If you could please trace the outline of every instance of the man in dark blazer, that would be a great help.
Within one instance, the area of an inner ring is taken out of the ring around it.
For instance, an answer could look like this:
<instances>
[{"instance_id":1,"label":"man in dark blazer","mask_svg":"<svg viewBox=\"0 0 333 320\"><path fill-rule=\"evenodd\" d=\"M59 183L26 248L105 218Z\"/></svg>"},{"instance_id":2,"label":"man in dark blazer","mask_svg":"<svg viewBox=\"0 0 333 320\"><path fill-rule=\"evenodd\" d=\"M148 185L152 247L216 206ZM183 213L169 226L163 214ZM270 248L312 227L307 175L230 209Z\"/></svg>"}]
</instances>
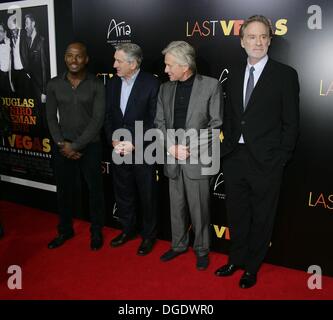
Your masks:
<instances>
[{"instance_id":1,"label":"man in dark blazer","mask_svg":"<svg viewBox=\"0 0 333 320\"><path fill-rule=\"evenodd\" d=\"M108 142L112 149L112 159L119 154L123 159L122 164L112 160L112 173L115 198L118 210L118 215L123 228L122 232L110 242L112 247L117 247L134 238L137 232L137 217L141 208L142 218L142 226L141 231L142 241L137 251L137 255L146 255L152 250L156 237L156 224L157 220L156 203L156 173L155 166L144 161L139 164L136 160L136 155L143 154L146 144L136 144L137 139L143 140L143 136L147 130L153 128L153 123L156 111L156 105L159 82L154 75L139 70L142 59L142 49L134 43L127 43L116 46L114 67L117 71L117 75L112 78L107 85L107 95L105 129ZM126 137L116 137L114 134L117 129L122 129ZM142 136L136 136L135 127L142 125Z\"/></svg>"},{"instance_id":2,"label":"man in dark blazer","mask_svg":"<svg viewBox=\"0 0 333 320\"><path fill-rule=\"evenodd\" d=\"M205 270L209 264L210 237L209 233L210 213L210 199L209 184L211 176L218 172L220 159L213 156L210 170L204 166L203 155L205 149L213 151L216 144L219 152L219 135L222 122L222 115L223 103L220 84L217 79L201 75L196 73L195 51L191 45L184 41L173 41L163 50L165 66L165 71L169 76L170 80L161 86L158 98L157 111L155 122L156 126L163 133L164 145L167 152L167 162L164 166L164 173L169 179L170 208L171 218L172 240L171 248L160 257L163 262L169 261L186 252L189 246L189 218L195 237L193 247L196 257L196 269ZM208 133L204 139L203 132ZM174 135L172 130L177 130Z\"/></svg>"},{"instance_id":3,"label":"man in dark blazer","mask_svg":"<svg viewBox=\"0 0 333 320\"><path fill-rule=\"evenodd\" d=\"M40 34L37 28L36 23L35 17L30 13L25 15L25 28L27 36L28 56L29 63L28 64L28 69L29 75L31 79L31 91L32 95L35 100L35 113L37 117L38 121L38 128L43 129L47 128L46 113L45 109L46 95L46 85L49 78L49 62L48 55L46 52L45 40Z\"/></svg>"},{"instance_id":4,"label":"man in dark blazer","mask_svg":"<svg viewBox=\"0 0 333 320\"><path fill-rule=\"evenodd\" d=\"M214 273L218 276L229 276L239 269L245 269L238 285L242 288L249 288L256 284L257 278L257 273L269 246L277 207L282 176L285 165L290 158L296 143L299 127L299 86L297 72L292 68L268 58L267 53L273 34L270 21L265 17L257 15L251 17L245 21L240 30L241 44L248 56L247 63L230 70L227 86L227 102L225 110L224 137L221 150L223 170L225 179L227 214L232 244L230 250L228 264L221 267Z\"/></svg>"},{"instance_id":5,"label":"man in dark blazer","mask_svg":"<svg viewBox=\"0 0 333 320\"><path fill-rule=\"evenodd\" d=\"M29 73L31 77L32 82L35 93L35 95L39 102L46 103L46 87L47 81L49 77L48 72L48 58L46 52L45 42L44 38L40 35L36 27L36 20L32 14L25 14L25 28L27 36L28 53L29 65Z\"/></svg>"}]
</instances>

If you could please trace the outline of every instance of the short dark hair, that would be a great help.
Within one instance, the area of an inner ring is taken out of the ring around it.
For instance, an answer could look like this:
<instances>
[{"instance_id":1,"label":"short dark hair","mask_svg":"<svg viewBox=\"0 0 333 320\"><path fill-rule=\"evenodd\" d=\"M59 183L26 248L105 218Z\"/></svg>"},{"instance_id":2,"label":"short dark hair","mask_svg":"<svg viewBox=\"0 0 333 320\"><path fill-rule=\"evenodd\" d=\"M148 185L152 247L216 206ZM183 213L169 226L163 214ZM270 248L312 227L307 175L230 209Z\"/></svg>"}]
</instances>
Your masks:
<instances>
[{"instance_id":1,"label":"short dark hair","mask_svg":"<svg viewBox=\"0 0 333 320\"><path fill-rule=\"evenodd\" d=\"M69 42L66 48L66 53L69 47L70 46L74 44L76 44L80 45L83 49L86 55L88 55L88 52L87 45L83 42L79 40L73 40L75 41L71 41L70 44Z\"/></svg>"},{"instance_id":2,"label":"short dark hair","mask_svg":"<svg viewBox=\"0 0 333 320\"><path fill-rule=\"evenodd\" d=\"M244 31L249 24L253 22L260 22L262 23L268 28L269 32L269 37L272 38L274 33L273 30L271 21L269 19L262 15L254 15L243 21L245 22L241 25L240 32L240 37L243 38L244 36Z\"/></svg>"},{"instance_id":3,"label":"short dark hair","mask_svg":"<svg viewBox=\"0 0 333 320\"><path fill-rule=\"evenodd\" d=\"M25 15L25 19L29 18L31 21L36 23L36 21L33 14L29 13Z\"/></svg>"}]
</instances>

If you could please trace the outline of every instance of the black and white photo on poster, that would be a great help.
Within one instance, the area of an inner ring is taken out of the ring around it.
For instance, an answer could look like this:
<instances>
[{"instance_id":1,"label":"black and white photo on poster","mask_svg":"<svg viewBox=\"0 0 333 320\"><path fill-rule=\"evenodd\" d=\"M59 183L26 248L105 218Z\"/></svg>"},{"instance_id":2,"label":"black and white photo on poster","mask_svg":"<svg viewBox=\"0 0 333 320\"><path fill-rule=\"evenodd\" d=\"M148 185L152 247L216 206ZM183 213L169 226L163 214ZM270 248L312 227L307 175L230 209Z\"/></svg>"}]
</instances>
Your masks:
<instances>
[{"instance_id":1,"label":"black and white photo on poster","mask_svg":"<svg viewBox=\"0 0 333 320\"><path fill-rule=\"evenodd\" d=\"M28 0L0 4L0 79L1 83L0 104L2 111L7 113L11 121L11 133L1 138L0 149L0 168L3 180L13 182L45 188L53 188L53 174L50 162L51 156L51 141L47 126L45 108L46 98L46 85L49 79L56 75L55 45L53 0Z\"/></svg>"}]
</instances>

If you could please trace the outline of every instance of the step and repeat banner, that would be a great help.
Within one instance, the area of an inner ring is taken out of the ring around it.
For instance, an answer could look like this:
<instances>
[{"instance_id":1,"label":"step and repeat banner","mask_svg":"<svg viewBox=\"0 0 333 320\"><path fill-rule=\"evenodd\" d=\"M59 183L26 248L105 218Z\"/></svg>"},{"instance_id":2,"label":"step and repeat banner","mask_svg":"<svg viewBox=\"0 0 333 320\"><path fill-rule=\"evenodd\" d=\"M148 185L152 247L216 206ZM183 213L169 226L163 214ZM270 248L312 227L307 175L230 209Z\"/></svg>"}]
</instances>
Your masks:
<instances>
[{"instance_id":1,"label":"step and repeat banner","mask_svg":"<svg viewBox=\"0 0 333 320\"><path fill-rule=\"evenodd\" d=\"M73 0L72 5L74 33L77 39L86 42L90 56L89 69L105 82L114 74L113 64L114 44L134 41L142 47L144 54L142 69L156 74L162 82L167 80L161 51L172 40L186 40L196 48L199 73L218 78L223 85L228 77L231 64L244 61L247 57L240 45L239 29L244 19L255 14L263 14L271 19L275 33L269 52L270 57L295 68L299 75L301 91L301 131L295 153L285 172L275 229L266 261L280 265L306 270L313 265L321 267L324 274L333 275L333 252L330 247L333 224L333 202L332 177L333 149L331 145L333 134L333 66L332 57L333 4L325 0L312 1L294 0L246 0L193 0L189 1L169 0L93 0ZM9 98L1 101L3 105L8 103L15 126L14 136L8 137L1 149L1 162L9 156L13 160L6 160L7 174L21 178L21 172L13 169L16 162L28 164L24 167L31 179L46 183L47 174L37 178L33 169L40 160L43 166L47 166L49 138L42 127L36 132L40 119L37 112L39 104L38 98L25 95L21 96L12 93ZM212 250L228 252L230 240L225 210L225 200L223 171L215 177L211 185L212 203ZM159 221L161 238L170 239L169 201L167 180L158 167L157 176L159 183ZM49 7L42 6L22 8L22 20L30 12L34 13L39 24L39 31L48 47L48 65L52 72L51 43ZM110 151L105 144L103 168L109 225L117 226L117 209L112 196ZM8 25L11 14L1 6L0 19ZM17 147L26 145L30 136L32 149ZM36 117L36 125L31 124L32 117ZM38 157L28 152L39 153Z\"/></svg>"},{"instance_id":2,"label":"step and repeat banner","mask_svg":"<svg viewBox=\"0 0 333 320\"><path fill-rule=\"evenodd\" d=\"M38 188L54 191L54 180L51 162L51 139L47 128L45 108L46 96L46 85L51 76L56 76L54 18L53 1L45 0L30 0L0 4L0 95L2 112L7 114L11 120L11 131L9 135L1 138L0 145L0 170L1 180Z\"/></svg>"},{"instance_id":3,"label":"step and repeat banner","mask_svg":"<svg viewBox=\"0 0 333 320\"><path fill-rule=\"evenodd\" d=\"M332 170L333 150L331 143L333 136L333 77L333 65L331 57L333 46L331 38L333 27L333 4L322 0L314 3L309 1L239 0L195 0L189 1L167 0L112 0L95 0L92 6L89 1L73 0L73 20L74 34L88 44L91 58L90 68L105 82L114 73L113 66L114 44L128 42L138 43L142 47L144 54L143 69L150 71L159 76L162 82L166 79L161 51L172 40L185 40L192 44L197 50L199 72L217 78L223 83L228 76L228 69L231 64L245 59L245 53L240 46L239 29L244 19L254 14L263 14L271 19L275 31L275 35L269 52L271 57L294 67L299 73L301 92L301 132L295 155L285 173L275 230L268 256L267 261L282 265L306 270L311 265L319 265L325 274L333 275L333 252L330 247L333 218ZM212 186L212 220L213 250L227 252L229 244L229 234L225 211L223 176L222 171L214 180ZM159 203L161 234L166 238L170 237L169 212L169 202L167 182L159 169L160 194ZM107 168L108 151L106 149L104 169ZM109 214L116 214L115 208L110 205ZM111 171L105 170L105 175L111 175Z\"/></svg>"}]
</instances>

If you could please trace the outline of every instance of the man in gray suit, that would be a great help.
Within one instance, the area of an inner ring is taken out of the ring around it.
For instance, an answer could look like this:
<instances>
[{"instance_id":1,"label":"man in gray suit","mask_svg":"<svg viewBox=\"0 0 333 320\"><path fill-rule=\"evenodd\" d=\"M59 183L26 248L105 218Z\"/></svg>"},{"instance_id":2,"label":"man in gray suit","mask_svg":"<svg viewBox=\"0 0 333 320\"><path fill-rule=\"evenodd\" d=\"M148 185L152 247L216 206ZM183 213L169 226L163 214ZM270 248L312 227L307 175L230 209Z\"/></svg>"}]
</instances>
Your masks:
<instances>
[{"instance_id":1,"label":"man in gray suit","mask_svg":"<svg viewBox=\"0 0 333 320\"><path fill-rule=\"evenodd\" d=\"M195 237L193 248L197 257L196 266L198 270L205 270L209 264L208 256L210 239L209 232L209 205L210 201L209 184L211 175L216 174L219 166L218 157L214 157L212 162L216 161L214 170L208 170L203 154L209 149L215 151L214 145L218 145L219 130L222 124L222 111L223 103L220 84L216 79L196 74L195 52L194 48L184 41L173 41L161 52L165 57L165 72L169 75L170 81L162 85L159 91L155 124L163 133L164 144L167 152L167 163L164 167L164 173L169 179L169 184L172 238L172 248L160 257L162 261L168 261L187 251L189 244L189 225L188 221L190 216ZM212 169L214 164L210 163Z\"/></svg>"}]
</instances>

